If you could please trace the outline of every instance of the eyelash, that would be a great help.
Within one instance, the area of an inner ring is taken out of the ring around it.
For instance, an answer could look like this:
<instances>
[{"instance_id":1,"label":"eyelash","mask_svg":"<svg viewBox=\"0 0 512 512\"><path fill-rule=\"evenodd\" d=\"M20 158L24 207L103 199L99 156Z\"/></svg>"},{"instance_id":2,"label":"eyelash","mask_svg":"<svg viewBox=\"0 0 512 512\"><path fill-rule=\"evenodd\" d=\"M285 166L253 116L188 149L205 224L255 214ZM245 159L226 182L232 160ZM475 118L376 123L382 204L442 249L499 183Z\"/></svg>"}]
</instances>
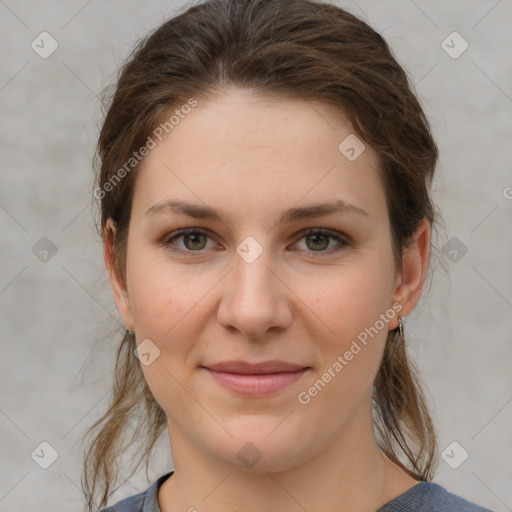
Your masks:
<instances>
[{"instance_id":1,"label":"eyelash","mask_svg":"<svg viewBox=\"0 0 512 512\"><path fill-rule=\"evenodd\" d=\"M184 236L198 234L205 235L211 239L207 232L197 228L189 228L187 229L183 229L178 231L172 236L163 240L162 245L172 251L177 253L189 255L195 253L199 256L205 250L198 250L196 251L179 249L172 245L172 242ZM311 253L326 254L331 254L339 251L346 246L349 245L346 240L334 232L320 228L309 228L301 232L301 235L297 242L308 236L319 234L321 235L325 235L337 241L341 245L338 247L320 251L306 251Z\"/></svg>"}]
</instances>

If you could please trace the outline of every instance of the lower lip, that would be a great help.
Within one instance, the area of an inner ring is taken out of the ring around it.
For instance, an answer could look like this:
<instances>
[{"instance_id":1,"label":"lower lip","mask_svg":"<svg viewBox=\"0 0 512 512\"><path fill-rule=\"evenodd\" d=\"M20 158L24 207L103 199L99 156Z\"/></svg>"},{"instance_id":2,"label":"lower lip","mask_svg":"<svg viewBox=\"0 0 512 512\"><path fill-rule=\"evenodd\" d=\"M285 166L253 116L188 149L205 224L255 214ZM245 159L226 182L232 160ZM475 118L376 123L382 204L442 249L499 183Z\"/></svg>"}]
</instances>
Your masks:
<instances>
[{"instance_id":1,"label":"lower lip","mask_svg":"<svg viewBox=\"0 0 512 512\"><path fill-rule=\"evenodd\" d=\"M204 368L218 383L226 389L244 395L265 395L277 392L291 385L299 380L308 370L308 368L292 372L287 372L256 375L255 374L249 375L228 373L214 371L208 368Z\"/></svg>"}]
</instances>

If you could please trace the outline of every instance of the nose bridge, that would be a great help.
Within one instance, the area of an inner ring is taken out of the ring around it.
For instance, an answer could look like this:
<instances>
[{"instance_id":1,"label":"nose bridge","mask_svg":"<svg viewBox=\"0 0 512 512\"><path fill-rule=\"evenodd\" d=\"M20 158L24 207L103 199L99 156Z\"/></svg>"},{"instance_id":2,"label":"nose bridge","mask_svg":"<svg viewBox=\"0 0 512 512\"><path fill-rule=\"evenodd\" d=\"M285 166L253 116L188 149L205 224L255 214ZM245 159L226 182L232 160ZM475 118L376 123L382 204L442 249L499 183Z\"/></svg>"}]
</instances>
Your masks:
<instances>
[{"instance_id":1,"label":"nose bridge","mask_svg":"<svg viewBox=\"0 0 512 512\"><path fill-rule=\"evenodd\" d=\"M260 245L256 246L256 242L253 239L242 242L237 249L237 255L234 262L234 270L232 274L232 290L233 296L237 296L237 300L249 304L259 302L258 308L262 308L266 305L269 307L274 300L275 289L275 278L269 268L271 265L271 258L270 251L266 250Z\"/></svg>"},{"instance_id":2,"label":"nose bridge","mask_svg":"<svg viewBox=\"0 0 512 512\"><path fill-rule=\"evenodd\" d=\"M234 254L233 268L228 281L219 311L219 321L225 326L231 326L236 328L248 337L255 338L263 335L270 327L283 326L289 319L289 311L287 314L286 299L283 288L270 269L273 265L270 251L265 250L264 247L249 237L237 246L237 254Z\"/></svg>"}]
</instances>

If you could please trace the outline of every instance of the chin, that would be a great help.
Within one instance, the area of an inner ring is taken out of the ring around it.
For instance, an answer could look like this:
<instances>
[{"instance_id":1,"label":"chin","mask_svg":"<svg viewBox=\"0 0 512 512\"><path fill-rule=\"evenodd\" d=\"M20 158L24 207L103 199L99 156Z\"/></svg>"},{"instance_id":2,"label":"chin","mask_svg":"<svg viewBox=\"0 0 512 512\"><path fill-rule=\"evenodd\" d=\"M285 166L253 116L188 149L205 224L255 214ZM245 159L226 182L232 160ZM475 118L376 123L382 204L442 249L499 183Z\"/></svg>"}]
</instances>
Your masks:
<instances>
[{"instance_id":1,"label":"chin","mask_svg":"<svg viewBox=\"0 0 512 512\"><path fill-rule=\"evenodd\" d=\"M223 436L222 440L217 440L213 443L209 440L214 456L241 471L258 474L273 473L286 471L304 462L307 458L307 436L302 428L288 418L283 421L286 416L252 415L237 417L231 422L225 422L226 428L233 437Z\"/></svg>"}]
</instances>

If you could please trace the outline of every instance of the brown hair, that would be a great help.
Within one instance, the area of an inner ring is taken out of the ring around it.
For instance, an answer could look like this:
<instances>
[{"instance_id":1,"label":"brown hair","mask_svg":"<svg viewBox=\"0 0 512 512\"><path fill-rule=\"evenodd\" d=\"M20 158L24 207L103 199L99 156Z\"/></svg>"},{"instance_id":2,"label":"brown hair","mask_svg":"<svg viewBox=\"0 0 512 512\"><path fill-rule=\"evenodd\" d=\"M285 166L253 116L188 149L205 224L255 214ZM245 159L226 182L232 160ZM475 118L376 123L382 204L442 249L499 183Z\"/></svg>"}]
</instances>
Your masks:
<instances>
[{"instance_id":1,"label":"brown hair","mask_svg":"<svg viewBox=\"0 0 512 512\"><path fill-rule=\"evenodd\" d=\"M434 224L434 209L429 193L438 155L428 122L403 69L397 62L384 39L363 21L334 5L307 0L210 0L195 5L164 23L139 43L122 69L113 94L106 102L108 108L98 141L95 197L100 199L101 218L98 232L111 249L118 274L125 279L126 245L137 167L125 168L134 151L144 146L152 132L172 110L194 98L199 101L213 97L227 85L248 90L255 94L285 98L322 101L347 115L359 136L375 149L380 158L380 172L386 192L396 266L401 266L401 255L423 218ZM105 504L119 478L119 458L137 441L144 445L128 479L145 459L147 469L152 448L166 426L166 416L151 394L134 353L135 337L125 334L118 348L111 405L105 414L89 428L85 436L94 435L86 450L82 483L90 511L98 494L101 508ZM374 416L379 445L387 456L411 475L419 479L431 479L435 467L436 436L415 369L407 358L406 349L396 329L389 332L381 365L374 384ZM109 217L115 223L116 233L106 228ZM124 435L129 426L134 428L129 439Z\"/></svg>"}]
</instances>

